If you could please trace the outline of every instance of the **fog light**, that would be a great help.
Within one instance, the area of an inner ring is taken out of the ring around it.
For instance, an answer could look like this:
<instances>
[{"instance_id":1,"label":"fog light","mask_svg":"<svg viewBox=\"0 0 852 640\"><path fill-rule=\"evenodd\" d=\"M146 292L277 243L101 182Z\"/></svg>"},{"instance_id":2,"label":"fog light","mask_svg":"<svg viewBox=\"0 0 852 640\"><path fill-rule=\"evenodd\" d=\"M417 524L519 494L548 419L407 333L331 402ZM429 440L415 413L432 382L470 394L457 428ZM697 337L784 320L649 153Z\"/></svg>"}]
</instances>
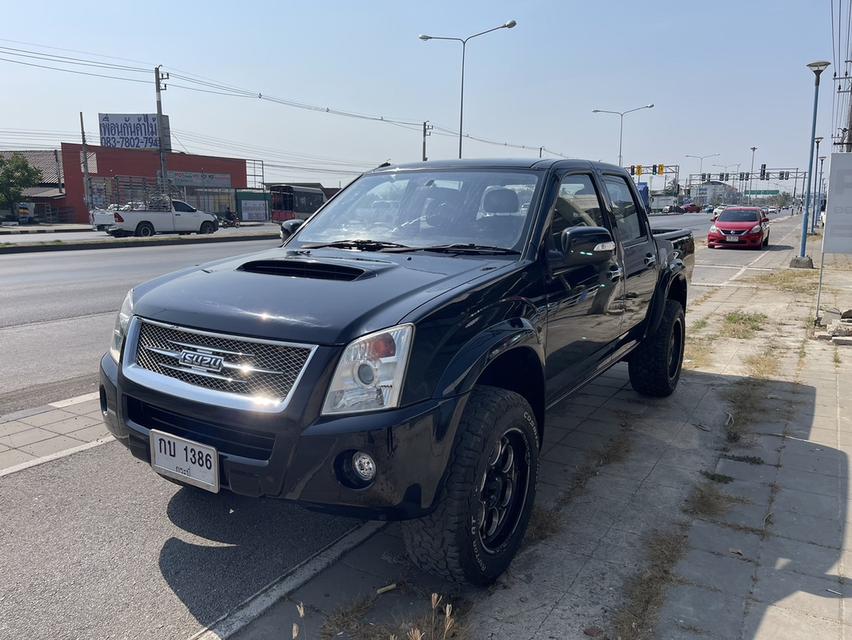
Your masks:
<instances>
[{"instance_id":1,"label":"fog light","mask_svg":"<svg viewBox=\"0 0 852 640\"><path fill-rule=\"evenodd\" d=\"M376 466L374 460L369 454L362 452L356 452L352 458L352 467L358 477L362 480L368 482L374 478L376 473Z\"/></svg>"}]
</instances>

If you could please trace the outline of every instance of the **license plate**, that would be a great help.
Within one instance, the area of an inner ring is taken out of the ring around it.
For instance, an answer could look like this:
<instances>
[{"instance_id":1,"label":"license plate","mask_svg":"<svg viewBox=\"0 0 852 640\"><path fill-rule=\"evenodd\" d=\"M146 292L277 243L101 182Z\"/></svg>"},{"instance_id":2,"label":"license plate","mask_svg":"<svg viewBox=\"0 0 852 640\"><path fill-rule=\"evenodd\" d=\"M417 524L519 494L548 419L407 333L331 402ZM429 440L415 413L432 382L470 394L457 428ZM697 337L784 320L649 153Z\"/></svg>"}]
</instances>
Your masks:
<instances>
[{"instance_id":1,"label":"license plate","mask_svg":"<svg viewBox=\"0 0 852 640\"><path fill-rule=\"evenodd\" d=\"M151 429L149 435L149 442L152 468L158 473L204 489L215 493L219 493L219 464L217 452L215 448L163 432Z\"/></svg>"},{"instance_id":2,"label":"license plate","mask_svg":"<svg viewBox=\"0 0 852 640\"><path fill-rule=\"evenodd\" d=\"M739 242L740 238L737 236L726 236L726 241L729 242Z\"/></svg>"}]
</instances>

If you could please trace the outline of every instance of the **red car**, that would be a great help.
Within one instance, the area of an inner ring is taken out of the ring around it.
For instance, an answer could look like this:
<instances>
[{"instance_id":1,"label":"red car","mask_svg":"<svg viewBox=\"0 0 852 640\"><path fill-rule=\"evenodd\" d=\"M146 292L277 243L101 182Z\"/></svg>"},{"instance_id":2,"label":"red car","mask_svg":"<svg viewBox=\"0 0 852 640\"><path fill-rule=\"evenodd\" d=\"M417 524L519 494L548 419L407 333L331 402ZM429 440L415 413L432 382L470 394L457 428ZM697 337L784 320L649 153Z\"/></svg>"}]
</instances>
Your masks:
<instances>
[{"instance_id":1,"label":"red car","mask_svg":"<svg viewBox=\"0 0 852 640\"><path fill-rule=\"evenodd\" d=\"M689 213L696 213L701 212L701 208L699 205L692 203L683 205L684 212Z\"/></svg>"},{"instance_id":2,"label":"red car","mask_svg":"<svg viewBox=\"0 0 852 640\"><path fill-rule=\"evenodd\" d=\"M707 238L707 246L711 248L725 246L741 246L760 249L769 245L769 220L758 207L729 207L720 213L709 230Z\"/></svg>"}]
</instances>

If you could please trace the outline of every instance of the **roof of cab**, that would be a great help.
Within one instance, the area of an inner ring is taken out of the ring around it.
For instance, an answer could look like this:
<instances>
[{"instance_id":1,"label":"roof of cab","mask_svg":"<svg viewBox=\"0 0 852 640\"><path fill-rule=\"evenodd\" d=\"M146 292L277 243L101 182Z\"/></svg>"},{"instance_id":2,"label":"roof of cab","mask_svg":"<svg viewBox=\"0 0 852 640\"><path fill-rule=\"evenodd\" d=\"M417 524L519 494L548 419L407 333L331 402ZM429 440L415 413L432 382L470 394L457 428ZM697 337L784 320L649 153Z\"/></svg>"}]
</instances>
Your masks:
<instances>
[{"instance_id":1,"label":"roof of cab","mask_svg":"<svg viewBox=\"0 0 852 640\"><path fill-rule=\"evenodd\" d=\"M410 163L384 166L376 168L371 172L387 172L403 170L410 170L433 169L439 170L454 169L528 169L538 170L557 169L588 169L594 166L602 170L624 170L615 165L579 159L560 159L550 158L546 159L532 158L479 158L473 159L433 160L425 162Z\"/></svg>"}]
</instances>

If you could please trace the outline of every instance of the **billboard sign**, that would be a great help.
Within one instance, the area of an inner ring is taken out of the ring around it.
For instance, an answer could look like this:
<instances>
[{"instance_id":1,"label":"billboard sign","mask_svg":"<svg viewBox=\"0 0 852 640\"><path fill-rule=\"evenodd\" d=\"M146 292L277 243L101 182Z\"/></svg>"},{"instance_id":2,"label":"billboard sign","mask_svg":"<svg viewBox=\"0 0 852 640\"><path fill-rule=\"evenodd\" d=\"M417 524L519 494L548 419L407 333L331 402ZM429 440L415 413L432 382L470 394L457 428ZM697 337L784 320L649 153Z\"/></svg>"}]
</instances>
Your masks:
<instances>
[{"instance_id":1,"label":"billboard sign","mask_svg":"<svg viewBox=\"0 0 852 640\"><path fill-rule=\"evenodd\" d=\"M111 114L99 113L100 145L106 147L133 149L159 149L159 134L156 114ZM171 151L170 133L168 120L168 116L163 115L164 130L164 150Z\"/></svg>"},{"instance_id":2,"label":"billboard sign","mask_svg":"<svg viewBox=\"0 0 852 640\"><path fill-rule=\"evenodd\" d=\"M836 253L847 254L852 253L852 153L831 153L831 160L828 193L826 207L826 225L824 230L823 249L825 253ZM812 215L819 216L819 212L815 211Z\"/></svg>"},{"instance_id":3,"label":"billboard sign","mask_svg":"<svg viewBox=\"0 0 852 640\"><path fill-rule=\"evenodd\" d=\"M231 188L231 176L228 174L176 171L168 171L169 179L174 186L183 187L216 188Z\"/></svg>"},{"instance_id":4,"label":"billboard sign","mask_svg":"<svg viewBox=\"0 0 852 640\"><path fill-rule=\"evenodd\" d=\"M269 219L268 210L268 202L265 198L261 200L245 199L239 203L242 220L247 221L265 221Z\"/></svg>"}]
</instances>

